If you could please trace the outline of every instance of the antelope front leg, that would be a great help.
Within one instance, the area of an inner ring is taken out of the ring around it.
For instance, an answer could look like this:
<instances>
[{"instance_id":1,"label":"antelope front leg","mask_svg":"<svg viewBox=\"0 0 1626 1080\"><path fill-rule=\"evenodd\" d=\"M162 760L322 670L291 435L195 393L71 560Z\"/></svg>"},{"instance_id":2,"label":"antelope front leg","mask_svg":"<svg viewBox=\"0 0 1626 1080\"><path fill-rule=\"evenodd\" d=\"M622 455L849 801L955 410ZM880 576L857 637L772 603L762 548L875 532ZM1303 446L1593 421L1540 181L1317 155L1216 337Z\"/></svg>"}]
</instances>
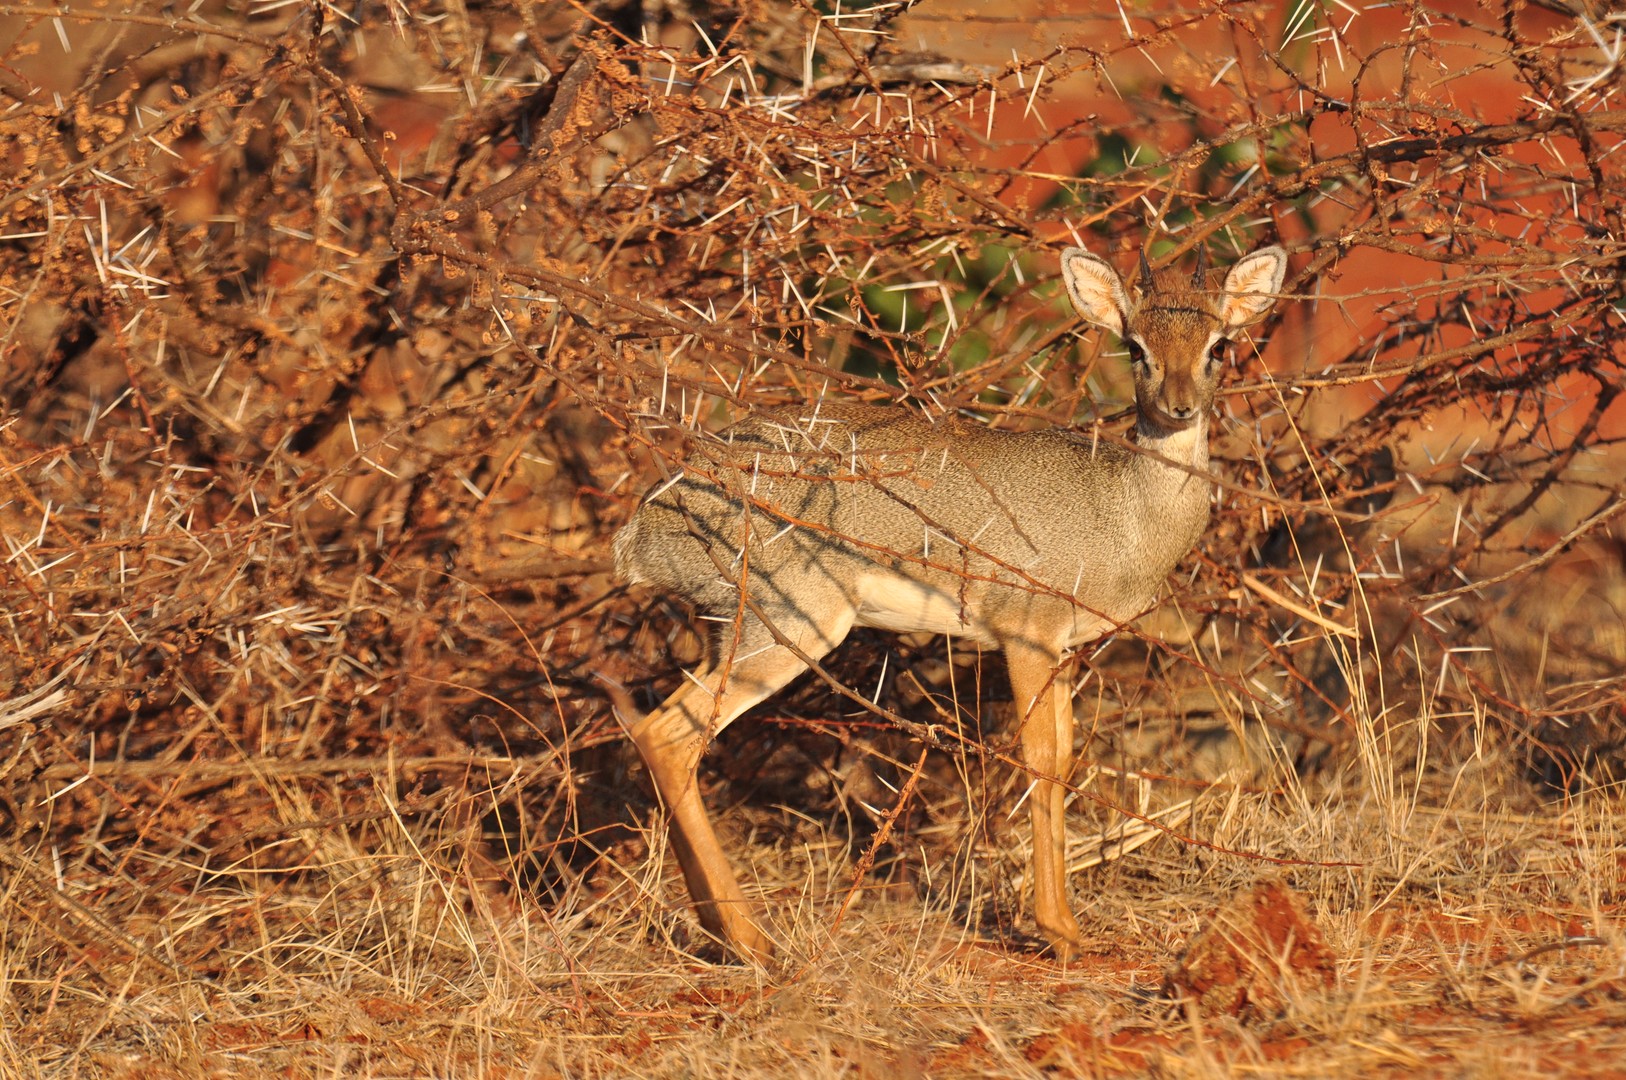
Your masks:
<instances>
[{"instance_id":1,"label":"antelope front leg","mask_svg":"<svg viewBox=\"0 0 1626 1080\"><path fill-rule=\"evenodd\" d=\"M1067 901L1064 816L1066 788L1048 777L1066 781L1071 774L1073 724L1070 685L1057 654L1031 647L1007 647L1006 652L1017 707L1022 717L1020 733L1024 764L1035 777L1029 799L1033 839L1032 873L1036 922L1058 958L1068 959L1081 950L1085 939Z\"/></svg>"}]
</instances>

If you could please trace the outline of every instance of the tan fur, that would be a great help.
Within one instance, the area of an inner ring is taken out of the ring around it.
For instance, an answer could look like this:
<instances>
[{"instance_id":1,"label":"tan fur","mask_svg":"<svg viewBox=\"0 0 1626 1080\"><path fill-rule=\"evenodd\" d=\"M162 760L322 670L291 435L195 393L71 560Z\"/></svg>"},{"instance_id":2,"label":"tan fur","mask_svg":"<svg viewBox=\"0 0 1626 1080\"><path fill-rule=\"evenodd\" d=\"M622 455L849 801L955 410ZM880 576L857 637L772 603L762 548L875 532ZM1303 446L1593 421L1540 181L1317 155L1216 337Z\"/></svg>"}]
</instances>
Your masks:
<instances>
[{"instance_id":1,"label":"tan fur","mask_svg":"<svg viewBox=\"0 0 1626 1080\"><path fill-rule=\"evenodd\" d=\"M674 845L703 926L743 956L761 959L772 953L764 925L748 905L706 815L695 780L697 761L712 736L806 669L796 650L816 661L856 626L953 633L1003 650L1020 712L1023 761L1036 778L1031 803L1036 922L1059 955L1074 952L1083 938L1066 899L1062 811L1072 762L1073 714L1064 654L1142 613L1208 522L1211 484L1162 458L1205 471L1209 417L1223 365L1208 355L1214 342L1266 314L1287 265L1281 249L1264 248L1235 264L1221 289L1172 271L1130 288L1106 261L1075 247L1061 257L1068 292L1083 318L1117 332L1145 357L1135 368L1138 453L1063 429L1013 434L952 417L933 420L911 409L821 402L732 426L676 480L655 489L613 541L621 577L675 592L726 623L707 665L645 718L629 718L629 729L672 816Z\"/></svg>"}]
</instances>

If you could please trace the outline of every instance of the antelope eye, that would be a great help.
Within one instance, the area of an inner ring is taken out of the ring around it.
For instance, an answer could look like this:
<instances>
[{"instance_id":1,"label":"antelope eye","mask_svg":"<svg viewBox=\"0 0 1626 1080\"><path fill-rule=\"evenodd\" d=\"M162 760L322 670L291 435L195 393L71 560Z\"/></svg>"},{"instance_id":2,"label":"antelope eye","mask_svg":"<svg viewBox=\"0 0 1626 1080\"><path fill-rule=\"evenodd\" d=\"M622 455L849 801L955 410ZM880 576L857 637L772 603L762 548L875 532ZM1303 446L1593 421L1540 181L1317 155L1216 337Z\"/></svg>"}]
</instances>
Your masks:
<instances>
[{"instance_id":1,"label":"antelope eye","mask_svg":"<svg viewBox=\"0 0 1626 1080\"><path fill-rule=\"evenodd\" d=\"M1228 340L1221 338L1214 343L1211 347L1208 354L1210 361L1216 364L1223 363L1226 359L1230 343Z\"/></svg>"},{"instance_id":2,"label":"antelope eye","mask_svg":"<svg viewBox=\"0 0 1626 1080\"><path fill-rule=\"evenodd\" d=\"M1130 361L1132 365L1137 365L1143 362L1145 358L1145 350L1138 342L1131 339L1125 343Z\"/></svg>"}]
</instances>

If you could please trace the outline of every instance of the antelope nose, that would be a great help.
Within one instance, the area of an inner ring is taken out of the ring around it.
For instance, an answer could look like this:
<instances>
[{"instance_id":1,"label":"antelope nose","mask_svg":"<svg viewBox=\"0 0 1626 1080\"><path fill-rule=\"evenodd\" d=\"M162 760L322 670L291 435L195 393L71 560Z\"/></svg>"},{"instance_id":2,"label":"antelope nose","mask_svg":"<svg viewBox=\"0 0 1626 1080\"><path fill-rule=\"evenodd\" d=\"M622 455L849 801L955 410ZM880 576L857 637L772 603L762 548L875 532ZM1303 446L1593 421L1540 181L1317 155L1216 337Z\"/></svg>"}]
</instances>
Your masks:
<instances>
[{"instance_id":1,"label":"antelope nose","mask_svg":"<svg viewBox=\"0 0 1626 1080\"><path fill-rule=\"evenodd\" d=\"M1187 404L1171 404L1168 410L1170 417L1181 420L1191 419L1196 413L1196 406Z\"/></svg>"}]
</instances>

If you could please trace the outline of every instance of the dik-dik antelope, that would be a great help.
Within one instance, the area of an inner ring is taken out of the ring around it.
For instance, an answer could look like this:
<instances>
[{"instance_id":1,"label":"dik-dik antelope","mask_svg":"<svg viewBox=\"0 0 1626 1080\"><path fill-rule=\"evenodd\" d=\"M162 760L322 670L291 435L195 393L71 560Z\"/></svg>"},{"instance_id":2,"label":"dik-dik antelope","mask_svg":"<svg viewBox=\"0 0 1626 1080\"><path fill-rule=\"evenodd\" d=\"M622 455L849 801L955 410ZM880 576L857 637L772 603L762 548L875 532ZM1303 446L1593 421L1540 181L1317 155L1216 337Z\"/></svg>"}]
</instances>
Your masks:
<instances>
[{"instance_id":1,"label":"dik-dik antelope","mask_svg":"<svg viewBox=\"0 0 1626 1080\"><path fill-rule=\"evenodd\" d=\"M855 625L960 636L1004 651L1019 714L1021 757L1034 782L1030 795L1036 923L1059 957L1073 954L1084 941L1066 893L1064 803L1073 757L1074 716L1064 655L1145 612L1176 562L1193 546L1208 521L1212 486L1206 479L1210 415L1232 335L1267 314L1284 278L1286 254L1269 246L1237 261L1216 291L1206 271L1151 273L1144 260L1133 288L1103 259L1077 247L1065 250L1060 263L1068 292L1081 318L1116 333L1129 352L1137 401L1136 447L1128 448L1063 429L1016 433L989 429L953 416L932 419L913 409L819 402L733 425L704 460L651 492L613 541L618 576L681 595L722 626L703 666L647 716L624 718L675 826L671 837L702 926L742 956L762 961L773 952L766 926L746 899L709 820L696 780L697 763L711 738L838 645Z\"/></svg>"}]
</instances>

